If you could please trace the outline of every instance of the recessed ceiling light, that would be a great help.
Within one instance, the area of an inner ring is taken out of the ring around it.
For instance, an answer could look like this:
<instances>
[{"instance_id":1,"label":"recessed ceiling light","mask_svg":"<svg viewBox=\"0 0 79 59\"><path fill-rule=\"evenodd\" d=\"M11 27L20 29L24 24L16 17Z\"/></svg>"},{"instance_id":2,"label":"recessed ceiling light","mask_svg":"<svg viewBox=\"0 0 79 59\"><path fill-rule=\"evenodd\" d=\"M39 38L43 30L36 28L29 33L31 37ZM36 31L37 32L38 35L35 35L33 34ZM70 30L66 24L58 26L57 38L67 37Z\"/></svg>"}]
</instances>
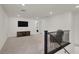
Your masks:
<instances>
[{"instance_id":1,"label":"recessed ceiling light","mask_svg":"<svg viewBox=\"0 0 79 59\"><path fill-rule=\"evenodd\" d=\"M25 6L25 4L22 4L22 6Z\"/></svg>"},{"instance_id":2,"label":"recessed ceiling light","mask_svg":"<svg viewBox=\"0 0 79 59\"><path fill-rule=\"evenodd\" d=\"M20 15L16 15L19 17L20 17Z\"/></svg>"},{"instance_id":3,"label":"recessed ceiling light","mask_svg":"<svg viewBox=\"0 0 79 59\"><path fill-rule=\"evenodd\" d=\"M38 19L38 17L35 18Z\"/></svg>"},{"instance_id":4,"label":"recessed ceiling light","mask_svg":"<svg viewBox=\"0 0 79 59\"><path fill-rule=\"evenodd\" d=\"M51 11L48 13L51 15L54 13Z\"/></svg>"},{"instance_id":5,"label":"recessed ceiling light","mask_svg":"<svg viewBox=\"0 0 79 59\"><path fill-rule=\"evenodd\" d=\"M18 18L15 19L18 20Z\"/></svg>"},{"instance_id":6,"label":"recessed ceiling light","mask_svg":"<svg viewBox=\"0 0 79 59\"><path fill-rule=\"evenodd\" d=\"M75 6L75 8L79 8L79 6Z\"/></svg>"}]
</instances>

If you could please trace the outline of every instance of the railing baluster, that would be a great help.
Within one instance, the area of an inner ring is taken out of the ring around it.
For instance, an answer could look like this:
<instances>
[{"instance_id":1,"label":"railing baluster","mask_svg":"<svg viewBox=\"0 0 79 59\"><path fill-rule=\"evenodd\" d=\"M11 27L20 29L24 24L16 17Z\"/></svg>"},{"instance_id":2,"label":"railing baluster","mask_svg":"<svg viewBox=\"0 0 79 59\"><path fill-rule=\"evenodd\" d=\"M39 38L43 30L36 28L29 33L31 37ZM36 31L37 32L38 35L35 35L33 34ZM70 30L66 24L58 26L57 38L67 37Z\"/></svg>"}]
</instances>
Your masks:
<instances>
[{"instance_id":1,"label":"railing baluster","mask_svg":"<svg viewBox=\"0 0 79 59\"><path fill-rule=\"evenodd\" d=\"M48 30L44 31L44 54L47 54L48 47L48 43L47 42L48 37L47 34L48 36L48 31L46 31Z\"/></svg>"}]
</instances>

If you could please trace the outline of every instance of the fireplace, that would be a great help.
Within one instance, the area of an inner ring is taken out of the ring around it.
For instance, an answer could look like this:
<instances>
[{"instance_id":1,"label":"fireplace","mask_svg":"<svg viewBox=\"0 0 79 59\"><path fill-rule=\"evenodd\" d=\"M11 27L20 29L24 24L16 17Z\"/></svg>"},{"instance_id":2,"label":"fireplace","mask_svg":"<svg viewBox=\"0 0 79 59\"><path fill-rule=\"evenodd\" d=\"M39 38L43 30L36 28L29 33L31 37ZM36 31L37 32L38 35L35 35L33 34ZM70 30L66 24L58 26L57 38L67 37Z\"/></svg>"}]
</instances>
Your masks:
<instances>
[{"instance_id":1,"label":"fireplace","mask_svg":"<svg viewBox=\"0 0 79 59\"><path fill-rule=\"evenodd\" d=\"M17 37L29 36L30 36L30 31L18 31L17 33Z\"/></svg>"}]
</instances>

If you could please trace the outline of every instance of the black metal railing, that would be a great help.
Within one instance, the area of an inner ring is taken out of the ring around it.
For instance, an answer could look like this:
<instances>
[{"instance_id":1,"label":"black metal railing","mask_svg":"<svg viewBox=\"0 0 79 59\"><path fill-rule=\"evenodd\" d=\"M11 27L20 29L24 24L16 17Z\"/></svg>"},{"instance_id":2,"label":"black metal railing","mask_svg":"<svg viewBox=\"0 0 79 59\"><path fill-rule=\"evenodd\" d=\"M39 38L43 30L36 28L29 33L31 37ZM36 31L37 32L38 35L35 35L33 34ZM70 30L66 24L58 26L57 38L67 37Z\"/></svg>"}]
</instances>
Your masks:
<instances>
[{"instance_id":1,"label":"black metal railing","mask_svg":"<svg viewBox=\"0 0 79 59\"><path fill-rule=\"evenodd\" d=\"M44 53L47 54L51 54L55 53L61 49L63 48L64 49L66 53L70 54L64 47L68 45L69 43L70 45L69 40L69 30L64 30L64 33L63 38L61 43L59 43L57 39L54 38L54 36L55 36L57 32L56 31L52 32L48 32L47 29L44 33Z\"/></svg>"}]
</instances>

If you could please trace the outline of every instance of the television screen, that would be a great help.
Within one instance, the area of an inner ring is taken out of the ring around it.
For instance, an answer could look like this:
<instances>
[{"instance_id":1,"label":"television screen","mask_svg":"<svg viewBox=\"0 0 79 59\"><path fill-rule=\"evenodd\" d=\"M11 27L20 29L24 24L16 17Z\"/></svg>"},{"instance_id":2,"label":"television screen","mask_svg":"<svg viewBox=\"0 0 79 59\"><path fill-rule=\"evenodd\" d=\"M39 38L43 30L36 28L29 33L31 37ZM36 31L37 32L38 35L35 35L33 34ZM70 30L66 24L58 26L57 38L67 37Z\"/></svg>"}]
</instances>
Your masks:
<instances>
[{"instance_id":1,"label":"television screen","mask_svg":"<svg viewBox=\"0 0 79 59\"><path fill-rule=\"evenodd\" d=\"M26 21L18 21L18 27L28 27L28 22Z\"/></svg>"}]
</instances>

